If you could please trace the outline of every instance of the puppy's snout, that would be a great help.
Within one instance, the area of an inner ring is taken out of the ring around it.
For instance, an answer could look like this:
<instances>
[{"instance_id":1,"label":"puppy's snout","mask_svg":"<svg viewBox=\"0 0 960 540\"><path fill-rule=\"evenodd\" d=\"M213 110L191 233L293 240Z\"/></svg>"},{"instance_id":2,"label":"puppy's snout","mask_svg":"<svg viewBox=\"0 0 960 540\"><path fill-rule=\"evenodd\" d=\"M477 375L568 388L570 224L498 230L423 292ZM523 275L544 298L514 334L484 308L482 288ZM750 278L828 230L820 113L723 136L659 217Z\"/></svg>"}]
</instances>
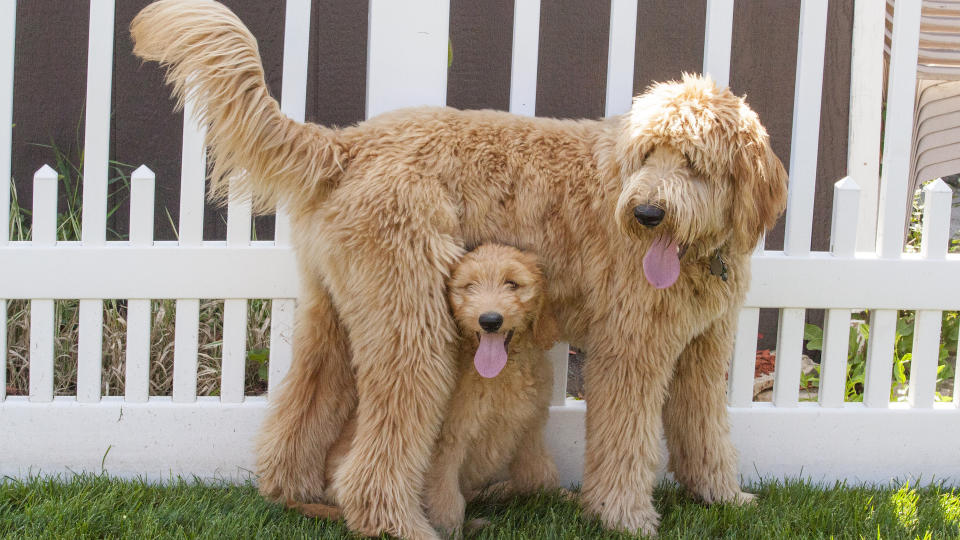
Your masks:
<instances>
[{"instance_id":1,"label":"puppy's snout","mask_svg":"<svg viewBox=\"0 0 960 540\"><path fill-rule=\"evenodd\" d=\"M633 208L634 216L641 225L651 228L655 227L661 223L665 215L664 210L658 207L650 205L638 205Z\"/></svg>"},{"instance_id":2,"label":"puppy's snout","mask_svg":"<svg viewBox=\"0 0 960 540\"><path fill-rule=\"evenodd\" d=\"M504 321L502 314L495 312L485 312L479 316L479 324L484 331L489 332L495 332L500 328Z\"/></svg>"}]
</instances>

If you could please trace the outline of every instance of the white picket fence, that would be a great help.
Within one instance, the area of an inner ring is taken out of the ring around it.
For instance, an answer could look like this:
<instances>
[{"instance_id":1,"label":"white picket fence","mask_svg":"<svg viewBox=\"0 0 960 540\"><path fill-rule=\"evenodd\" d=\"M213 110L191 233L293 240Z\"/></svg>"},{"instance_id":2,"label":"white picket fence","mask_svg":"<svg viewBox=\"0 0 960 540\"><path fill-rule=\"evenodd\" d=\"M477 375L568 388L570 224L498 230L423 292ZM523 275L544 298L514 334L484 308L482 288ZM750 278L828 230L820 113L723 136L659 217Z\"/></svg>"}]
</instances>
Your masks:
<instances>
[{"instance_id":1,"label":"white picket fence","mask_svg":"<svg viewBox=\"0 0 960 540\"><path fill-rule=\"evenodd\" d=\"M298 285L287 220L278 215L275 242L250 241L250 207L230 203L226 242L202 241L205 155L196 125L185 121L179 236L178 242L153 242L153 173L141 166L132 177L130 241L106 242L106 196L115 0L91 0L86 115L82 242L56 242L56 172L45 166L34 177L33 241L9 242L7 189L0 191L0 358L6 358L6 299L30 299L30 396L4 396L3 368L0 377L0 475L107 470L110 474L165 479L172 474L242 479L252 470L251 440L263 417L267 398L244 396L246 304L248 298L273 299L269 389L273 392L291 360L290 331ZM946 254L950 205L949 188L939 181L926 188L922 253L902 254L921 2L897 2L882 168L879 164L884 0L856 0L848 177L836 183L831 252L810 251L827 12L826 1L803 0L801 10L785 250L756 252L752 286L742 313L728 382L732 430L743 478L805 476L818 480L885 481L891 479L960 480L960 414L957 403L934 403L941 310L960 309L960 256ZM366 115L415 104L445 104L449 0L370 0ZM638 0L611 0L606 113L618 115L630 107ZM510 111L530 115L535 111L540 0L517 0L515 7ZM557 347L558 380L548 434L565 483L580 481L582 469L584 402L565 399L566 353ZM293 118L304 120L310 0L287 0L281 109ZM177 299L173 397L148 396L150 299ZM219 397L196 397L199 298L225 299L222 382ZM76 397L53 397L53 300L80 299L79 359ZM125 396L101 397L102 299L129 299ZM10 171L15 1L0 0L0 171ZM773 403L751 401L759 308L781 309ZM843 403L850 309L871 308L868 368L864 403ZM800 403L798 394L805 310L827 308L819 403ZM734 0L708 0L703 69L723 85L728 82ZM908 403L889 403L896 309L917 310Z\"/></svg>"}]
</instances>

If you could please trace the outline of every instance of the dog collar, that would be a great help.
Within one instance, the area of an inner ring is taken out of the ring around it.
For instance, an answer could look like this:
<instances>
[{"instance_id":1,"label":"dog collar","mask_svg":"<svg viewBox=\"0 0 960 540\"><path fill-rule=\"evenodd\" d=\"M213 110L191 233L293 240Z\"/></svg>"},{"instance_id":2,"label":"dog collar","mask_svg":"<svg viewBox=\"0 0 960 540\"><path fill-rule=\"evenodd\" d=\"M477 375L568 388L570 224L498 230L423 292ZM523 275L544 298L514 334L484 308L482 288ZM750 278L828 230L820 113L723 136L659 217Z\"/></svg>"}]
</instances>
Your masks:
<instances>
[{"instance_id":1,"label":"dog collar","mask_svg":"<svg viewBox=\"0 0 960 540\"><path fill-rule=\"evenodd\" d=\"M709 266L711 275L720 277L725 283L728 278L728 268L719 250L717 250L711 260Z\"/></svg>"}]
</instances>

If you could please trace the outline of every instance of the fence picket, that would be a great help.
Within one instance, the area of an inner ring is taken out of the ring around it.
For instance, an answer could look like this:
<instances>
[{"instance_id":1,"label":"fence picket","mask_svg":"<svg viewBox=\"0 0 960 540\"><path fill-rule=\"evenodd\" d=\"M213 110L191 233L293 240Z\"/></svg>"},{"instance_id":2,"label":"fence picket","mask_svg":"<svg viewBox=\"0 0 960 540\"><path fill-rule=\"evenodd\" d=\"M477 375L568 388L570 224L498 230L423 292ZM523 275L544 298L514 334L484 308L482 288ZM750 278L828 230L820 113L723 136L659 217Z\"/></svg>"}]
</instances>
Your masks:
<instances>
[{"instance_id":1,"label":"fence picket","mask_svg":"<svg viewBox=\"0 0 960 540\"><path fill-rule=\"evenodd\" d=\"M851 313L849 309L831 309L826 311L823 332L820 382L817 401L824 407L839 407L844 403L848 355L849 332ZM831 238L831 254L836 257L853 257L856 248L860 190L854 179L849 176L835 183Z\"/></svg>"},{"instance_id":2,"label":"fence picket","mask_svg":"<svg viewBox=\"0 0 960 540\"><path fill-rule=\"evenodd\" d=\"M605 101L605 116L611 116L628 112L632 105L633 91L634 59L635 55L638 0L611 0L610 23L608 46L608 62Z\"/></svg>"},{"instance_id":3,"label":"fence picket","mask_svg":"<svg viewBox=\"0 0 960 540\"><path fill-rule=\"evenodd\" d=\"M788 199L784 244L784 252L789 255L804 255L810 252L816 171L817 165L821 98L828 3L817 0L802 0L799 34L789 172Z\"/></svg>"},{"instance_id":4,"label":"fence picket","mask_svg":"<svg viewBox=\"0 0 960 540\"><path fill-rule=\"evenodd\" d=\"M100 400L101 386L101 365L103 326L103 301L99 299L81 299L79 303L78 318L78 360L77 383L77 401L85 403L96 402Z\"/></svg>"},{"instance_id":5,"label":"fence picket","mask_svg":"<svg viewBox=\"0 0 960 540\"><path fill-rule=\"evenodd\" d=\"M247 299L225 299L224 306L222 349L221 401L227 403L237 403L242 401L244 396L244 382L246 355ZM249 201L242 201L231 195L228 208L226 244L231 247L249 246L251 234L251 206ZM236 192L231 188L231 193Z\"/></svg>"},{"instance_id":6,"label":"fence picket","mask_svg":"<svg viewBox=\"0 0 960 540\"><path fill-rule=\"evenodd\" d=\"M292 359L292 340L295 303L291 300L275 300L272 305L272 322L270 340L270 355L268 373L268 395L274 395L276 390L289 370Z\"/></svg>"},{"instance_id":7,"label":"fence picket","mask_svg":"<svg viewBox=\"0 0 960 540\"><path fill-rule=\"evenodd\" d=\"M733 0L707 0L703 62L703 72L709 75L721 87L729 85L730 58L732 39L733 15L734 10Z\"/></svg>"},{"instance_id":8,"label":"fence picket","mask_svg":"<svg viewBox=\"0 0 960 540\"><path fill-rule=\"evenodd\" d=\"M898 314L897 309L873 309L870 314L870 330L867 348L867 362L865 376L863 399L865 406L873 408L885 408L889 406L893 360L893 351Z\"/></svg>"},{"instance_id":9,"label":"fence picket","mask_svg":"<svg viewBox=\"0 0 960 540\"><path fill-rule=\"evenodd\" d=\"M908 400L911 406L928 408L932 406L935 398L942 314L939 310L916 310L909 384ZM921 246L921 256L926 259L944 259L948 248L952 199L952 190L940 178L924 187L924 209Z\"/></svg>"},{"instance_id":10,"label":"fence picket","mask_svg":"<svg viewBox=\"0 0 960 540\"><path fill-rule=\"evenodd\" d=\"M13 79L14 73L16 2L3 2L0 6L0 55L0 174L7 178L11 171ZM0 402L6 398L7 325L7 300L0 298ZM9 239L9 224L10 194L9 185L0 189L0 247L7 246Z\"/></svg>"},{"instance_id":11,"label":"fence picket","mask_svg":"<svg viewBox=\"0 0 960 540\"><path fill-rule=\"evenodd\" d=\"M509 109L511 113L535 117L538 64L539 30L541 0L514 0L514 13L511 70L510 103Z\"/></svg>"},{"instance_id":12,"label":"fence picket","mask_svg":"<svg viewBox=\"0 0 960 540\"><path fill-rule=\"evenodd\" d=\"M172 400L178 403L187 403L196 401L197 387L197 379L199 324L199 299L178 299L176 303L174 349L174 358Z\"/></svg>"},{"instance_id":13,"label":"fence picket","mask_svg":"<svg viewBox=\"0 0 960 540\"><path fill-rule=\"evenodd\" d=\"M13 93L14 75L16 2L0 2L0 174L4 179L4 185L0 191L0 247L7 246L9 239L9 224L10 196L9 179L11 174ZM5 348L0 347L0 368L5 367L6 353ZM0 311L0 322L5 327L6 309ZM0 384L0 400L6 387Z\"/></svg>"},{"instance_id":14,"label":"fence picket","mask_svg":"<svg viewBox=\"0 0 960 540\"><path fill-rule=\"evenodd\" d=\"M33 299L30 303L29 401L34 402L48 402L53 400L54 336L54 301L50 299ZM53 247L56 243L57 215L57 193L58 175L50 166L44 165L34 175L32 218L32 245L36 247Z\"/></svg>"},{"instance_id":15,"label":"fence picket","mask_svg":"<svg viewBox=\"0 0 960 540\"><path fill-rule=\"evenodd\" d=\"M109 146L111 93L113 54L114 0L91 0L90 6L88 54L83 171L83 188L82 239L85 245L101 245L106 241L107 188L109 160Z\"/></svg>"},{"instance_id":16,"label":"fence picket","mask_svg":"<svg viewBox=\"0 0 960 540\"><path fill-rule=\"evenodd\" d=\"M0 404L6 398L6 394L7 348L7 303L5 299L0 299Z\"/></svg>"},{"instance_id":17,"label":"fence picket","mask_svg":"<svg viewBox=\"0 0 960 540\"><path fill-rule=\"evenodd\" d=\"M446 99L448 54L449 0L419 0L415 2L396 2L392 0L369 0L368 50L366 116L369 118L394 109L418 105L445 105Z\"/></svg>"},{"instance_id":18,"label":"fence picket","mask_svg":"<svg viewBox=\"0 0 960 540\"><path fill-rule=\"evenodd\" d=\"M759 309L754 307L741 308L738 320L732 364L728 374L728 405L732 407L748 407L752 404L753 396L753 385L756 362L757 342L757 335L759 323Z\"/></svg>"},{"instance_id":19,"label":"fence picket","mask_svg":"<svg viewBox=\"0 0 960 540\"><path fill-rule=\"evenodd\" d=\"M125 402L146 402L149 397L150 332L151 300L138 298L128 300L127 317L127 334L125 371ZM130 218L130 246L150 246L153 242L155 182L155 174L143 164L131 175Z\"/></svg>"},{"instance_id":20,"label":"fence picket","mask_svg":"<svg viewBox=\"0 0 960 540\"><path fill-rule=\"evenodd\" d=\"M794 407L798 406L801 365L801 359L805 320L805 309L791 308L783 308L780 313L778 329L777 352L774 375L773 404L778 407Z\"/></svg>"},{"instance_id":21,"label":"fence picket","mask_svg":"<svg viewBox=\"0 0 960 540\"><path fill-rule=\"evenodd\" d=\"M885 0L863 1L854 1L854 18L852 34L851 70L848 131L848 149L847 172L861 188L860 197L860 215L857 232L857 249L861 251L873 251L876 247L877 218L883 77L883 55L879 52L883 49L885 26Z\"/></svg>"},{"instance_id":22,"label":"fence picket","mask_svg":"<svg viewBox=\"0 0 960 540\"><path fill-rule=\"evenodd\" d=\"M297 121L304 121L307 81L306 77L309 49L309 25L311 4L309 0L288 0L285 23L283 78L283 91L281 101L281 110L287 115ZM268 388L275 388L285 375L291 364L293 355L291 338L295 312L295 299L273 299L271 306L271 326ZM289 218L282 208L277 211L275 227L275 246L290 246L290 231Z\"/></svg>"},{"instance_id":23,"label":"fence picket","mask_svg":"<svg viewBox=\"0 0 960 540\"><path fill-rule=\"evenodd\" d=\"M205 159L204 131L194 117L195 104L189 99L185 102L184 113L179 223L178 236L179 246L198 246L202 244L203 219L206 168ZM173 398L174 402L195 402L196 394L199 317L199 299L181 299L176 300L175 330Z\"/></svg>"},{"instance_id":24,"label":"fence picket","mask_svg":"<svg viewBox=\"0 0 960 540\"><path fill-rule=\"evenodd\" d=\"M85 246L100 246L106 242L107 195L112 70L114 14L115 9L114 0L92 0L90 5L87 84L85 119L82 231L82 239ZM103 304L102 299L80 299L79 304L77 400L81 402L99 402L101 389L101 371Z\"/></svg>"},{"instance_id":25,"label":"fence picket","mask_svg":"<svg viewBox=\"0 0 960 540\"><path fill-rule=\"evenodd\" d=\"M921 16L921 2L899 2L894 13L893 30L887 91L887 100L880 185L877 239L877 251L879 256L885 258L900 257L903 247L903 236L907 205L912 137L920 20Z\"/></svg>"},{"instance_id":26,"label":"fence picket","mask_svg":"<svg viewBox=\"0 0 960 540\"><path fill-rule=\"evenodd\" d=\"M553 366L553 388L551 401L551 405L556 406L560 406L565 405L567 389L567 375L570 349L568 343L555 343L553 347L548 351L548 356Z\"/></svg>"}]
</instances>

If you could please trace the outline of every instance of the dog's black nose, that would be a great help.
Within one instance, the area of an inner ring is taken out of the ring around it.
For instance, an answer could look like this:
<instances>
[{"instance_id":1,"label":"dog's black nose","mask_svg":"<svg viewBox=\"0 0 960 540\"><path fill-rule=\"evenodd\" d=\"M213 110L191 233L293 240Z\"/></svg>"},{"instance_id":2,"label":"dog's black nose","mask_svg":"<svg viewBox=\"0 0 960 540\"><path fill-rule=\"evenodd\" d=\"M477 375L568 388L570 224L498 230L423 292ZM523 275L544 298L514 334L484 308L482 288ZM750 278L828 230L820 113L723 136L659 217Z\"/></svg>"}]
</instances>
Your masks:
<instances>
[{"instance_id":1,"label":"dog's black nose","mask_svg":"<svg viewBox=\"0 0 960 540\"><path fill-rule=\"evenodd\" d=\"M503 322L503 317L500 313L492 312L487 312L479 315L479 323L482 329L488 332L495 332L500 328Z\"/></svg>"},{"instance_id":2,"label":"dog's black nose","mask_svg":"<svg viewBox=\"0 0 960 540\"><path fill-rule=\"evenodd\" d=\"M639 205L634 207L633 212L635 217L640 224L650 228L655 227L660 224L666 214L663 209L650 205Z\"/></svg>"}]
</instances>

